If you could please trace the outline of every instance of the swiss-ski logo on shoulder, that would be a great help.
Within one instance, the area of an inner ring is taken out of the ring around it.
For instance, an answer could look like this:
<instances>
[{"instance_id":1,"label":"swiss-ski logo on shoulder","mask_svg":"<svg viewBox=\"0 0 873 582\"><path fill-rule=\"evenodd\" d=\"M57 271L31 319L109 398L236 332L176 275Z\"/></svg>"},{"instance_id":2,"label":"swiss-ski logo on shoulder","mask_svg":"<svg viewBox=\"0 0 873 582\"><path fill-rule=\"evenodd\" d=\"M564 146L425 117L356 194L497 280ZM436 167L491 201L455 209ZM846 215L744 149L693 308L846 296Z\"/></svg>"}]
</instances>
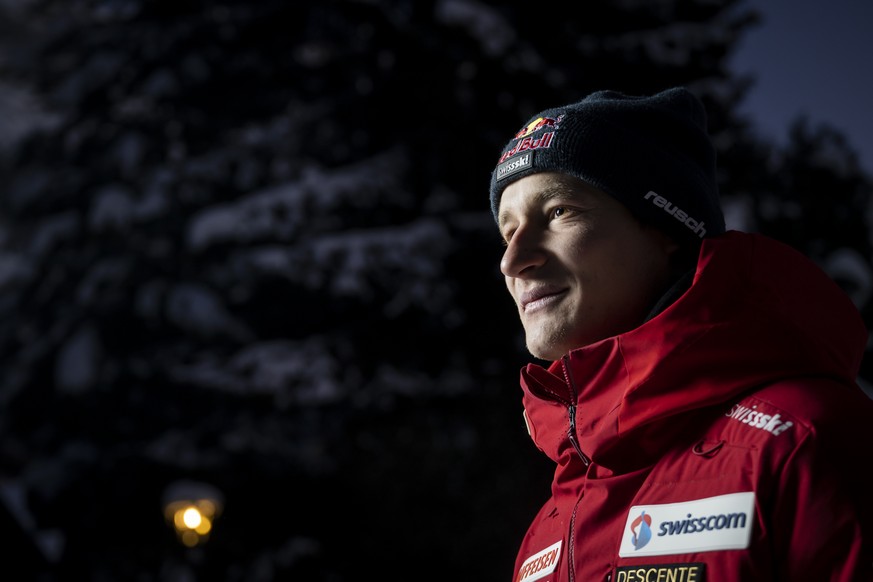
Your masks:
<instances>
[{"instance_id":1,"label":"swiss-ski logo on shoulder","mask_svg":"<svg viewBox=\"0 0 873 582\"><path fill-rule=\"evenodd\" d=\"M756 429L763 430L776 436L794 426L792 421L783 419L779 413L769 414L758 410L758 405L746 406L739 404L735 404L726 414L726 416Z\"/></svg>"}]
</instances>

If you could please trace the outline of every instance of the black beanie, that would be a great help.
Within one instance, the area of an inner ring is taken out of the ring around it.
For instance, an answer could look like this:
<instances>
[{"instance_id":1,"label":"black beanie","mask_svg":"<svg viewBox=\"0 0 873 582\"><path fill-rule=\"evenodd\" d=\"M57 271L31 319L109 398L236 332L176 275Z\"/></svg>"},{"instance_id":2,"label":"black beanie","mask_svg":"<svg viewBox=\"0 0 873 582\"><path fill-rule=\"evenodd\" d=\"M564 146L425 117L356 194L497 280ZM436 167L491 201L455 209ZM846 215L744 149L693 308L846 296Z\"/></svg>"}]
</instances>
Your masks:
<instances>
[{"instance_id":1,"label":"black beanie","mask_svg":"<svg viewBox=\"0 0 873 582\"><path fill-rule=\"evenodd\" d=\"M506 186L523 177L543 171L556 171L574 176L605 192L621 202L645 224L650 224L672 235L676 240L697 243L703 238L724 233L725 223L719 200L715 166L716 154L707 132L707 117L702 103L685 88L677 87L649 96L630 96L613 91L598 91L573 104L549 109L534 116L507 144L491 177L490 196L492 213L497 221L500 197Z\"/></svg>"}]
</instances>

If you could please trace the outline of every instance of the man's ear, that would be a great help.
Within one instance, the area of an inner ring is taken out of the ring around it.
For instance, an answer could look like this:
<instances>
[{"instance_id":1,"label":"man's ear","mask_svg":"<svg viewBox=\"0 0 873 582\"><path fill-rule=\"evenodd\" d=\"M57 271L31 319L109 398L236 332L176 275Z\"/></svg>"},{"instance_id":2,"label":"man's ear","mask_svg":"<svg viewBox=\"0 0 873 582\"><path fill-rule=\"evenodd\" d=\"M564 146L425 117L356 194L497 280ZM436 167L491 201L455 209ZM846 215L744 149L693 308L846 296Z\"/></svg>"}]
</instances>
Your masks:
<instances>
[{"instance_id":1,"label":"man's ear","mask_svg":"<svg viewBox=\"0 0 873 582\"><path fill-rule=\"evenodd\" d=\"M695 267L697 263L699 252L699 246L687 243L683 244L667 233L650 225L645 225L644 228L648 230L652 235L652 239L666 254L669 258L671 271L676 275L680 275Z\"/></svg>"}]
</instances>

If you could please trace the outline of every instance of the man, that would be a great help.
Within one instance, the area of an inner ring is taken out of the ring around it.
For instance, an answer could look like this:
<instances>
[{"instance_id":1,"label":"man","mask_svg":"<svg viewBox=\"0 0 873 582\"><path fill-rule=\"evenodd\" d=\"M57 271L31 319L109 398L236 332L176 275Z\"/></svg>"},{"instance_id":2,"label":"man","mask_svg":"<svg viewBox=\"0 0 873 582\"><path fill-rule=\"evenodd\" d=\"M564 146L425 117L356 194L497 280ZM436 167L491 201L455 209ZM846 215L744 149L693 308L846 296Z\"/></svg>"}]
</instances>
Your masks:
<instances>
[{"instance_id":1,"label":"man","mask_svg":"<svg viewBox=\"0 0 873 582\"><path fill-rule=\"evenodd\" d=\"M761 235L726 230L717 191L715 152L707 133L705 111L699 100L683 87L648 96L630 96L605 90L534 116L505 146L491 179L491 206L506 247L500 266L519 313L530 354L549 363L527 365L521 372L525 421L534 443L557 464L551 492L521 543L514 571L515 582L812 580L873 581L872 401L855 383L868 334L857 309L833 281L798 251Z\"/></svg>"}]
</instances>

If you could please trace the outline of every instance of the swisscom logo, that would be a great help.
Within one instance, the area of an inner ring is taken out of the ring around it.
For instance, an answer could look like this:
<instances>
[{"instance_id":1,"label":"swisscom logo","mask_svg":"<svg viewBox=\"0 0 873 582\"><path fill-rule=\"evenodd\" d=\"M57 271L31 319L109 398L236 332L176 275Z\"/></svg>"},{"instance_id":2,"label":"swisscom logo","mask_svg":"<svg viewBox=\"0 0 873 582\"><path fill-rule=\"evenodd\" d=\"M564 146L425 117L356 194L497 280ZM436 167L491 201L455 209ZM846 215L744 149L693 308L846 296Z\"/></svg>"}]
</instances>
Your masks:
<instances>
[{"instance_id":1,"label":"swisscom logo","mask_svg":"<svg viewBox=\"0 0 873 582\"><path fill-rule=\"evenodd\" d=\"M638 550L645 546L650 540L652 535L651 528L652 518L643 511L640 514L631 524L630 530L632 535L631 540L635 550Z\"/></svg>"},{"instance_id":2,"label":"swisscom logo","mask_svg":"<svg viewBox=\"0 0 873 582\"><path fill-rule=\"evenodd\" d=\"M755 492L742 492L676 503L639 506L632 507L629 512L619 551L619 557L665 555L732 549L744 549L748 547L754 521Z\"/></svg>"}]
</instances>

